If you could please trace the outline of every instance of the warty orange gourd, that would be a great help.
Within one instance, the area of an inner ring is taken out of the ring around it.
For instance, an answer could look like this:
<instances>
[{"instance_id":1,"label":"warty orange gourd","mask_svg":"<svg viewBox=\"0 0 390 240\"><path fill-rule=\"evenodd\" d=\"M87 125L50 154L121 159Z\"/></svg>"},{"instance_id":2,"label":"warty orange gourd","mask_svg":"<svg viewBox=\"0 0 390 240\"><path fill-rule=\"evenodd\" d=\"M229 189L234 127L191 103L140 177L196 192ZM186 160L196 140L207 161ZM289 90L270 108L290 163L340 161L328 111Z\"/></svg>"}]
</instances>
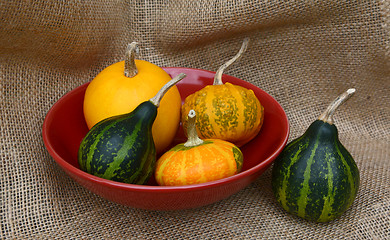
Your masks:
<instances>
[{"instance_id":1,"label":"warty orange gourd","mask_svg":"<svg viewBox=\"0 0 390 240\"><path fill-rule=\"evenodd\" d=\"M215 75L214 81L213 85L209 85L190 95L186 98L182 106L181 120L183 124L183 128L187 129L187 117L186 113L191 109L195 110L197 114L197 122L196 122L199 138L217 138L231 142L240 147L254 138L259 132L262 126L264 117L264 109L260 102L252 90L228 82L223 85L222 78L222 74L225 69L240 57L247 47L249 40L250 39L246 38L238 54L219 68Z\"/></svg>"}]
</instances>

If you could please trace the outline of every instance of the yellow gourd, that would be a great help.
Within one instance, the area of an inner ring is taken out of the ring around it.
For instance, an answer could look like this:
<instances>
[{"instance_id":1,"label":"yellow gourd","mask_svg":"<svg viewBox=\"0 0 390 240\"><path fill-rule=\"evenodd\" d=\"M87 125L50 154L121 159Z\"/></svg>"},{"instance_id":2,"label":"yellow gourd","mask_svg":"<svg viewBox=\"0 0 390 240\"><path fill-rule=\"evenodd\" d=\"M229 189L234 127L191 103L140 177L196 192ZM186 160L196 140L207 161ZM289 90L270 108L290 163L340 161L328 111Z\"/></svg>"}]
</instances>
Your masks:
<instances>
[{"instance_id":1,"label":"yellow gourd","mask_svg":"<svg viewBox=\"0 0 390 240\"><path fill-rule=\"evenodd\" d=\"M137 43L133 42L127 48L125 60L120 62L115 63L109 66L102 71L91 81L86 90L83 106L84 108L84 116L89 129L100 121L109 117L126 113L133 111L139 104L152 98L171 78L163 69L149 62L135 59L135 55L138 51ZM180 113L181 99L180 94L176 86L173 86L164 96L161 101L157 116L152 128L152 133L156 148L157 153L161 153L170 145L174 138L180 122Z\"/></svg>"},{"instance_id":2,"label":"yellow gourd","mask_svg":"<svg viewBox=\"0 0 390 240\"><path fill-rule=\"evenodd\" d=\"M228 83L223 84L222 79L223 70L239 58L246 49L249 41L246 37L238 54L219 68L215 75L214 81L213 85L209 85L198 91L188 96L185 100L182 109L181 122L182 120L184 131L187 127L187 114L190 109L194 109L197 113L197 118L196 122L198 134L200 138L217 138L231 142L238 146L241 146L253 139L259 132L263 123L264 113L264 109L252 90L234 84Z\"/></svg>"}]
</instances>

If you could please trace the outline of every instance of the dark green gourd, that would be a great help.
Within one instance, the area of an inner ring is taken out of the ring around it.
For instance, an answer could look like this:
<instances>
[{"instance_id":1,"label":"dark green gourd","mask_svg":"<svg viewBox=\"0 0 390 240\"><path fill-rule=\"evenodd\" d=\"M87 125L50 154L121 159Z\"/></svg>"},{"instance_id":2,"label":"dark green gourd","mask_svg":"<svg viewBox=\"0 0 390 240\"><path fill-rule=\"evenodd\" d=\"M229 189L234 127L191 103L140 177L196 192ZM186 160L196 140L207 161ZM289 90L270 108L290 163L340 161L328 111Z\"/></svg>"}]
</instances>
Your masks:
<instances>
[{"instance_id":1,"label":"dark green gourd","mask_svg":"<svg viewBox=\"0 0 390 240\"><path fill-rule=\"evenodd\" d=\"M81 169L86 172L102 178L120 182L136 184L145 184L152 175L155 166L156 158L156 151L152 134L152 126L157 115L157 109L163 96L169 89L186 76L183 72L170 81L151 99L142 103L130 113L111 117L101 121L91 128L80 144L78 155L78 161Z\"/></svg>"},{"instance_id":2,"label":"dark green gourd","mask_svg":"<svg viewBox=\"0 0 390 240\"><path fill-rule=\"evenodd\" d=\"M351 155L340 142L338 136L338 131L333 122L332 116L335 109L348 99L355 91L355 89L350 89L333 101L322 115L317 120L313 122L302 136L289 143L275 161L272 171L272 190L279 204L288 212L308 220L318 222L328 222L338 217L351 206L357 194L360 180L358 169L354 160Z\"/></svg>"}]
</instances>

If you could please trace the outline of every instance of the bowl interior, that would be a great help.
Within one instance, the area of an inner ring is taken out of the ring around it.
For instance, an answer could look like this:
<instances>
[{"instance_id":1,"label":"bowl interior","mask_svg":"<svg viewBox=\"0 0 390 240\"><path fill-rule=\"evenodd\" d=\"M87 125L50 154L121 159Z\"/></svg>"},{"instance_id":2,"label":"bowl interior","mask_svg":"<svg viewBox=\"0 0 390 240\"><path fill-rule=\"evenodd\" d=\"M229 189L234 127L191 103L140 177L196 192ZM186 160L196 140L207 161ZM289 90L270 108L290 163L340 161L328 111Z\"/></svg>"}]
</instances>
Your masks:
<instances>
[{"instance_id":1,"label":"bowl interior","mask_svg":"<svg viewBox=\"0 0 390 240\"><path fill-rule=\"evenodd\" d=\"M77 154L80 142L88 131L88 129L84 119L82 105L85 92L88 82L64 95L50 110L45 120L43 128L43 136L46 147L57 163L62 167L78 169ZM259 88L247 82L231 76L223 75L223 82L230 82L253 90L260 101L264 108L264 122L261 131L253 140L241 147L244 157L244 161L242 175L247 171L256 167L258 171L263 167L268 167L286 144L289 132L289 124L285 113L279 103L268 94ZM202 88L207 85L212 84L215 73L211 71L183 68L168 67L164 69L173 77L182 72L187 74L187 77L180 81L177 85L183 101L190 94ZM172 145L186 141L181 127L180 127ZM145 187L157 185L153 178Z\"/></svg>"}]
</instances>

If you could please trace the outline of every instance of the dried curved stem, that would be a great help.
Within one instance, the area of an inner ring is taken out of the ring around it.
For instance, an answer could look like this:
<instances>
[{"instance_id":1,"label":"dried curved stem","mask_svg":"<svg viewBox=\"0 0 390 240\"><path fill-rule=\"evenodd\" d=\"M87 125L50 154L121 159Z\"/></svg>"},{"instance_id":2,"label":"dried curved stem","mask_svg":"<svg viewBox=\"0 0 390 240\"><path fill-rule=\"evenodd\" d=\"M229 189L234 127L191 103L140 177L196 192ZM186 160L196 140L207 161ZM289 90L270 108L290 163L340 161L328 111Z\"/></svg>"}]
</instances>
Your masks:
<instances>
[{"instance_id":1,"label":"dried curved stem","mask_svg":"<svg viewBox=\"0 0 390 240\"><path fill-rule=\"evenodd\" d=\"M354 94L355 90L356 89L352 88L350 89L349 89L345 92L337 97L327 108L320 116L318 119L328 123L331 124L333 124L333 115L336 109L342 104L346 101Z\"/></svg>"},{"instance_id":2,"label":"dried curved stem","mask_svg":"<svg viewBox=\"0 0 390 240\"><path fill-rule=\"evenodd\" d=\"M173 86L178 82L187 76L185 75L187 74L181 73L172 79L161 88L154 97L149 100L151 102L157 107L159 107L160 103L161 100L165 93Z\"/></svg>"},{"instance_id":3,"label":"dried curved stem","mask_svg":"<svg viewBox=\"0 0 390 240\"><path fill-rule=\"evenodd\" d=\"M135 55L139 53L139 49L138 44L137 42L133 42L129 44L128 44L125 55L125 60L124 74L125 76L131 78L138 74L138 70L135 63Z\"/></svg>"},{"instance_id":4,"label":"dried curved stem","mask_svg":"<svg viewBox=\"0 0 390 240\"><path fill-rule=\"evenodd\" d=\"M190 110L188 114L187 128L187 132L188 140L184 144L185 147L190 147L197 146L203 143L203 140L199 138L196 128L196 114L194 110Z\"/></svg>"},{"instance_id":5,"label":"dried curved stem","mask_svg":"<svg viewBox=\"0 0 390 240\"><path fill-rule=\"evenodd\" d=\"M245 38L241 47L241 48L237 54L231 59L222 65L217 71L215 75L213 85L221 85L223 84L222 79L222 75L224 70L234 62L239 59L246 50L249 43L249 38Z\"/></svg>"}]
</instances>

